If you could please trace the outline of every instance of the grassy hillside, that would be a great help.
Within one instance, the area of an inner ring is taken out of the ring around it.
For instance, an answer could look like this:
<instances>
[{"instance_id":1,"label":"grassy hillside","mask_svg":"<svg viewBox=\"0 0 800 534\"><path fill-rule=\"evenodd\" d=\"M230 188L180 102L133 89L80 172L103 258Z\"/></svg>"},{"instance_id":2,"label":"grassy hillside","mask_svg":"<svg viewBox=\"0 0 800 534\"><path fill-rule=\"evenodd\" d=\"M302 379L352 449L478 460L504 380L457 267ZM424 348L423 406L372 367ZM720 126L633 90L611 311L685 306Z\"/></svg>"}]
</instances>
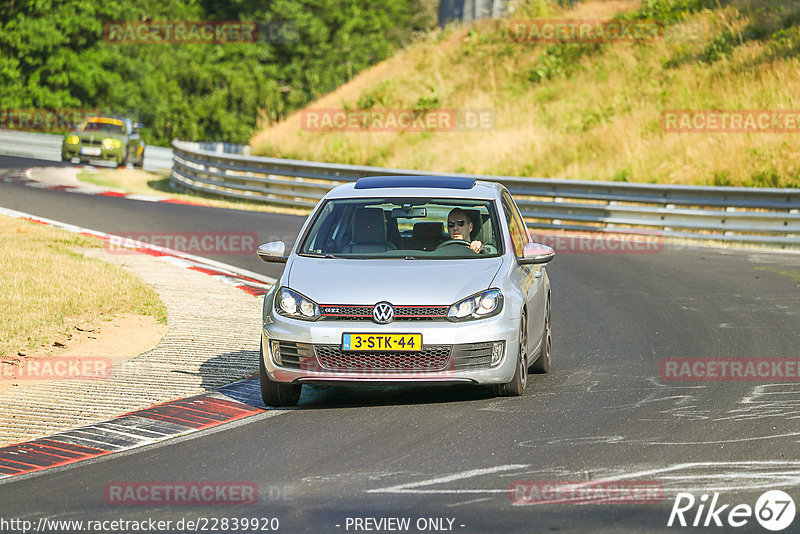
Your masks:
<instances>
[{"instance_id":1,"label":"grassy hillside","mask_svg":"<svg viewBox=\"0 0 800 534\"><path fill-rule=\"evenodd\" d=\"M442 108L493 109L496 119L493 130L476 132L311 132L302 130L299 112L257 134L250 140L256 154L271 156L440 171L664 183L800 187L800 133L666 133L662 127L662 113L667 110L740 109L800 110L800 3L795 0L700 0L586 1L566 9L545 0L528 0L512 15L512 19L649 19L666 25L666 38L654 42L581 44L516 42L509 37L509 20L485 22L475 27L435 32L308 106L315 109Z\"/></svg>"}]
</instances>

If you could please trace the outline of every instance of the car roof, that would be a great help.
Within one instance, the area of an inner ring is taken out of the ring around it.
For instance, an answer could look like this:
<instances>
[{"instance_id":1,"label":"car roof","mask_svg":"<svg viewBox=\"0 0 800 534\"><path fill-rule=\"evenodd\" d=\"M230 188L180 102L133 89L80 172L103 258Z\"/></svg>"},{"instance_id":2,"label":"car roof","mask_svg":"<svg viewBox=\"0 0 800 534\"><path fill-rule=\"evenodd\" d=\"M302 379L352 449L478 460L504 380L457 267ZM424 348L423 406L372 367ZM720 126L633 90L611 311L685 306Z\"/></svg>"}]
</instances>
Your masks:
<instances>
[{"instance_id":1,"label":"car roof","mask_svg":"<svg viewBox=\"0 0 800 534\"><path fill-rule=\"evenodd\" d=\"M120 121L124 123L131 122L131 120L127 117L122 116L106 115L101 115L88 115L86 119L88 121L108 120L108 119Z\"/></svg>"},{"instance_id":2,"label":"car roof","mask_svg":"<svg viewBox=\"0 0 800 534\"><path fill-rule=\"evenodd\" d=\"M392 197L428 197L482 199L497 199L504 186L498 183L479 180L466 176L411 176L375 176L361 178L355 182L340 185L330 191L324 198Z\"/></svg>"}]
</instances>

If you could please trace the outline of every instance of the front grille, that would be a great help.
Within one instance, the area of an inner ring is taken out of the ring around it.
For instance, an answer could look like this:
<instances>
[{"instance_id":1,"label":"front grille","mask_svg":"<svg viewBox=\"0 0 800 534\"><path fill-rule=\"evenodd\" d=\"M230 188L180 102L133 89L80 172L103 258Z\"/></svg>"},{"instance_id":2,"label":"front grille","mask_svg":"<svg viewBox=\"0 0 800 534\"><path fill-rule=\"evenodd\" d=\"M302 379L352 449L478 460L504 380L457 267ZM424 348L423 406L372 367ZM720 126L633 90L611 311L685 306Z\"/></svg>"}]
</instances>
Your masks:
<instances>
[{"instance_id":1,"label":"front grille","mask_svg":"<svg viewBox=\"0 0 800 534\"><path fill-rule=\"evenodd\" d=\"M447 315L448 306L397 306L394 308L395 312L395 318L402 319L444 319Z\"/></svg>"},{"instance_id":2,"label":"front grille","mask_svg":"<svg viewBox=\"0 0 800 534\"><path fill-rule=\"evenodd\" d=\"M446 320L448 306L394 306L394 316L393 320ZM367 320L372 320L373 306L329 305L320 305L322 319Z\"/></svg>"},{"instance_id":3,"label":"front grille","mask_svg":"<svg viewBox=\"0 0 800 534\"><path fill-rule=\"evenodd\" d=\"M366 319L372 319L372 307L362 306L320 306L322 318L337 319L349 319L353 320Z\"/></svg>"},{"instance_id":4,"label":"front grille","mask_svg":"<svg viewBox=\"0 0 800 534\"><path fill-rule=\"evenodd\" d=\"M317 345L284 341L279 341L282 362L281 367L314 371L363 371L402 372L433 372L447 369L455 371L487 368L491 366L492 342L474 343L451 345L434 345L424 346L421 352L353 352L343 351L339 345Z\"/></svg>"},{"instance_id":5,"label":"front grille","mask_svg":"<svg viewBox=\"0 0 800 534\"><path fill-rule=\"evenodd\" d=\"M450 360L451 346L447 345L435 346L425 346L421 352L401 352L397 351L385 352L350 352L342 351L339 345L314 345L316 356L322 368L331 371L350 371L371 370L405 372L429 372L445 370Z\"/></svg>"}]
</instances>

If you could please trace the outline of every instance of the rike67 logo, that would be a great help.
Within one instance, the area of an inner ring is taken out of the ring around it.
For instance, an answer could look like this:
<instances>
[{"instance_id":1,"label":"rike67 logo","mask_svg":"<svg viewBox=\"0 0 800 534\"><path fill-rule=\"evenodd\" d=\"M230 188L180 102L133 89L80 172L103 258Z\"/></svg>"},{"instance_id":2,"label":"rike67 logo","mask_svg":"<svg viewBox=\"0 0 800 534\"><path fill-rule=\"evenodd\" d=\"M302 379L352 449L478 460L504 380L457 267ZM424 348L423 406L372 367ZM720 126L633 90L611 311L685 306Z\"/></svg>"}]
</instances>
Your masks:
<instances>
[{"instance_id":1,"label":"rike67 logo","mask_svg":"<svg viewBox=\"0 0 800 534\"><path fill-rule=\"evenodd\" d=\"M740 504L733 506L720 502L720 494L715 492L709 502L709 494L703 494L698 500L690 493L679 492L676 496L669 518L667 526L696 527L742 527L748 524L754 516L758 523L764 528L771 531L782 531L791 525L796 514L795 504L791 496L780 490L770 490L760 496L753 507L747 504Z\"/></svg>"}]
</instances>

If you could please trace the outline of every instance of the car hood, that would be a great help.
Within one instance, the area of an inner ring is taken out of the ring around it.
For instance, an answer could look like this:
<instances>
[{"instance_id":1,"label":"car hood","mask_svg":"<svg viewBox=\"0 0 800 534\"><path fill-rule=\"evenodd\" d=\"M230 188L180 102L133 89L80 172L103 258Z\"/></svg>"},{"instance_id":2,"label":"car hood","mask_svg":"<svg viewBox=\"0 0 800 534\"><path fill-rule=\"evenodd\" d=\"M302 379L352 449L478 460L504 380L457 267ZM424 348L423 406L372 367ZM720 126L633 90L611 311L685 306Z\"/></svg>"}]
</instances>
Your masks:
<instances>
[{"instance_id":1,"label":"car hood","mask_svg":"<svg viewBox=\"0 0 800 534\"><path fill-rule=\"evenodd\" d=\"M81 141L85 141L93 139L99 141L108 138L120 139L118 140L123 141L127 138L124 134L120 133L119 134L110 132L98 131L93 131L91 132L75 132L74 135L77 135Z\"/></svg>"},{"instance_id":2,"label":"car hood","mask_svg":"<svg viewBox=\"0 0 800 534\"><path fill-rule=\"evenodd\" d=\"M378 302L387 301L395 305L448 305L477 292L487 289L501 266L504 258L452 260L382 260L326 259L295 257L288 269L287 285L320 304L351 304L372 305Z\"/></svg>"}]
</instances>

